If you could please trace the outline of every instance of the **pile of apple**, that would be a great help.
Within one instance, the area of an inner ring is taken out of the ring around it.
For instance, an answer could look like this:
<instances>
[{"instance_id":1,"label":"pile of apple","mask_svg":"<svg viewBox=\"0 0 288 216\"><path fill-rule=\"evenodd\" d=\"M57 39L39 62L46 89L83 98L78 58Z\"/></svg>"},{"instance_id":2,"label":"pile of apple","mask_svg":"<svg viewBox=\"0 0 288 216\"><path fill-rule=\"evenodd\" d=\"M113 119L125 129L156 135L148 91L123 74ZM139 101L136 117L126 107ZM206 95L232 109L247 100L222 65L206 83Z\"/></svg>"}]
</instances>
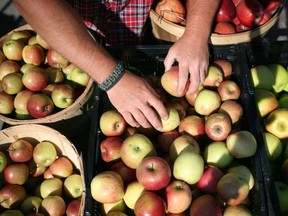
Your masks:
<instances>
[{"instance_id":1,"label":"pile of apple","mask_svg":"<svg viewBox=\"0 0 288 216\"><path fill-rule=\"evenodd\" d=\"M271 19L278 9L282 4L282 0L222 0L214 18L214 24L212 30L212 32L225 35L229 34L233 34L253 29L263 25ZM175 0L162 0L157 3L155 8L155 12L159 14L163 18L168 20L174 23L185 26L186 21L185 20L189 1Z\"/></svg>"},{"instance_id":2,"label":"pile of apple","mask_svg":"<svg viewBox=\"0 0 288 216\"><path fill-rule=\"evenodd\" d=\"M27 215L39 215L37 216L52 215L58 216L65 215L70 216L79 214L82 195L84 190L82 177L79 171L75 167L72 161L67 157L61 154L55 145L48 140L34 143L25 138L19 138L11 143L1 146L0 153L0 173L1 177L0 184L0 215L22 216Z\"/></svg>"},{"instance_id":3,"label":"pile of apple","mask_svg":"<svg viewBox=\"0 0 288 216\"><path fill-rule=\"evenodd\" d=\"M288 72L284 65L275 62L271 64L261 64L251 67L251 75L255 92L254 92L257 105L263 128L263 137L268 159L271 166L272 173L275 181L276 190L278 195L281 213L288 213L287 198L288 200L288 147L287 143L288 137Z\"/></svg>"},{"instance_id":4,"label":"pile of apple","mask_svg":"<svg viewBox=\"0 0 288 216\"><path fill-rule=\"evenodd\" d=\"M0 52L0 114L17 119L29 119L42 118L48 116L66 108L73 104L78 97L83 93L91 77L85 72L71 63L57 52L48 46L41 36L34 31L28 30L18 30L13 32L2 40Z\"/></svg>"},{"instance_id":5,"label":"pile of apple","mask_svg":"<svg viewBox=\"0 0 288 216\"><path fill-rule=\"evenodd\" d=\"M138 216L185 215L193 216L198 215L252 215L252 206L249 199L256 182L249 162L256 152L257 148L257 141L253 134L244 128L244 111L240 101L241 89L237 82L233 80L232 64L229 60L219 59L212 62L208 69L208 74L202 86L192 95L178 95L177 91L178 71L178 66L174 66L160 77L152 75L147 77L153 88L161 95L169 112L169 118L162 121L163 127L160 132L152 128L135 128L128 125L122 115L116 110L112 108L105 111L100 115L99 126L103 136L99 142L100 161L97 166L97 172L91 181L91 195L98 204L99 210L104 215L134 215Z\"/></svg>"}]
</instances>

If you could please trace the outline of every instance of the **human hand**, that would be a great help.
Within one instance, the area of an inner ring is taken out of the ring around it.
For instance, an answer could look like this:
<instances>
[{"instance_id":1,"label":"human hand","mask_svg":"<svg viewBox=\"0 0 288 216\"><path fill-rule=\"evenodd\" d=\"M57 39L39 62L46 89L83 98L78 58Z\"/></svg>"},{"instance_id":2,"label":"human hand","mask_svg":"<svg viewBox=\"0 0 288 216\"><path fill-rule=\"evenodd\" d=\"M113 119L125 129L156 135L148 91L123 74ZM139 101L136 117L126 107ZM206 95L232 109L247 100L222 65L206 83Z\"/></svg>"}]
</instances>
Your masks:
<instances>
[{"instance_id":1,"label":"human hand","mask_svg":"<svg viewBox=\"0 0 288 216\"><path fill-rule=\"evenodd\" d=\"M164 62L165 67L165 71L169 70L175 61L177 61L179 66L179 73L178 94L183 96L185 88L188 81L190 80L189 88L186 94L191 94L196 91L198 87L202 85L206 77L209 60L209 55L208 44L204 39L203 41L196 38L186 37L183 35L178 41L173 44L169 50Z\"/></svg>"},{"instance_id":2,"label":"human hand","mask_svg":"<svg viewBox=\"0 0 288 216\"><path fill-rule=\"evenodd\" d=\"M156 92L148 83L145 79L134 74L128 71L126 72L119 82L111 89L107 92L109 99L113 105L123 116L127 122L129 124L133 127L141 126L145 128L153 127L158 130L162 129L161 119L168 119L168 113L164 105L159 96Z\"/></svg>"}]
</instances>

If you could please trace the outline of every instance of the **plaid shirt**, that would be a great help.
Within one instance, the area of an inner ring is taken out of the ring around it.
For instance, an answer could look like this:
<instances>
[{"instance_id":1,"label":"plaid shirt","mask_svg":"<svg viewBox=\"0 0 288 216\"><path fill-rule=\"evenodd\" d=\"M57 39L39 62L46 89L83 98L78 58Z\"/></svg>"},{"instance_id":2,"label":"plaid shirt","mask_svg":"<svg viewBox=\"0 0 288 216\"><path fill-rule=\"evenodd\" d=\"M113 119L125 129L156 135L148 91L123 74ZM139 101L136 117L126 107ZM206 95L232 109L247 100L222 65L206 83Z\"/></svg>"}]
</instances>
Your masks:
<instances>
[{"instance_id":1,"label":"plaid shirt","mask_svg":"<svg viewBox=\"0 0 288 216\"><path fill-rule=\"evenodd\" d=\"M153 0L67 0L80 15L88 28L96 32L105 37L105 41L107 45L120 44L136 44L140 43L143 36L144 31L144 26L149 15Z\"/></svg>"}]
</instances>

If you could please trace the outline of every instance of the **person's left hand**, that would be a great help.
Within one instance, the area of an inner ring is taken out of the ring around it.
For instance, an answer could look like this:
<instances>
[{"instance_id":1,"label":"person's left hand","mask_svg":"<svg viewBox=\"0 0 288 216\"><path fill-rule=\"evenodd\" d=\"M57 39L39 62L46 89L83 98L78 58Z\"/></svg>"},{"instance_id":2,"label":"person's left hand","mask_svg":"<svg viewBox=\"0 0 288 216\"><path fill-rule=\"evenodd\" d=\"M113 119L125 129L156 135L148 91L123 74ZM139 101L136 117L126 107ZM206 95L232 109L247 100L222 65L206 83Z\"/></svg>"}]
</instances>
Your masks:
<instances>
[{"instance_id":1,"label":"person's left hand","mask_svg":"<svg viewBox=\"0 0 288 216\"><path fill-rule=\"evenodd\" d=\"M178 95L184 95L184 91L187 83L190 80L189 88L186 94L191 94L196 91L198 87L202 85L206 77L209 60L209 55L208 44L206 40L204 40L200 37L190 37L184 34L179 40L172 45L165 59L164 63L165 67L165 71L168 71L172 66L175 61L177 61L179 66L179 72Z\"/></svg>"}]
</instances>

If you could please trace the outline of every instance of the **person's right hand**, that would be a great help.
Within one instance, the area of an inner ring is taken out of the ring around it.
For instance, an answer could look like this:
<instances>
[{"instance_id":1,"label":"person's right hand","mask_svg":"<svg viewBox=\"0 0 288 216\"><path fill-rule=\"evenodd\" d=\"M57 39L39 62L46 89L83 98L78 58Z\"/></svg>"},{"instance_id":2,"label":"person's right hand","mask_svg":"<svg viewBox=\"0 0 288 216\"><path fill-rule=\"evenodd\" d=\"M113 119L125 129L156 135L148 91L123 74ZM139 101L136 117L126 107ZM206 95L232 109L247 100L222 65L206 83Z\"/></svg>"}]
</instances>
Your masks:
<instances>
[{"instance_id":1,"label":"person's right hand","mask_svg":"<svg viewBox=\"0 0 288 216\"><path fill-rule=\"evenodd\" d=\"M128 71L124 75L113 88L106 92L112 104L123 116L127 122L129 124L133 127L137 127L141 126L145 128L153 127L158 130L162 129L161 119L167 119L168 115L167 111L162 101L159 96L156 92L148 83L145 79L134 74Z\"/></svg>"}]
</instances>

